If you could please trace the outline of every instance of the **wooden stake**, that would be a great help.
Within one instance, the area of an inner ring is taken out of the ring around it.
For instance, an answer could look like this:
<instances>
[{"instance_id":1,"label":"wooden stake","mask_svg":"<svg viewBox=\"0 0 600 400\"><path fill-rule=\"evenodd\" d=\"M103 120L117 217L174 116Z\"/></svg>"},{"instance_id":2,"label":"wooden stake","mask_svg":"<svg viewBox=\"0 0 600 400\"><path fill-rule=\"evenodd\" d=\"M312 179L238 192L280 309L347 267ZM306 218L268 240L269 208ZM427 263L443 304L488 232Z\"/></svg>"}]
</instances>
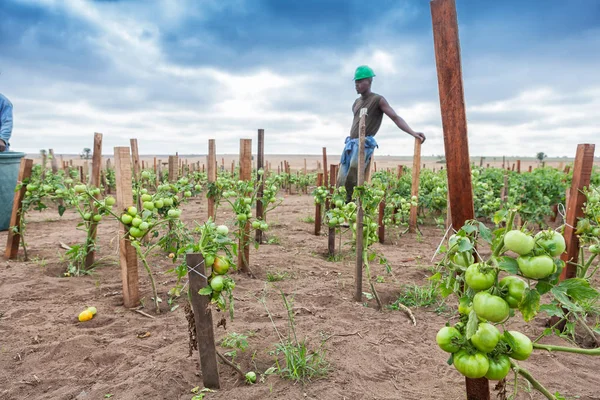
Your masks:
<instances>
[{"instance_id":1,"label":"wooden stake","mask_svg":"<svg viewBox=\"0 0 600 400\"><path fill-rule=\"evenodd\" d=\"M532 167L531 164L528 168L528 172L532 172Z\"/></svg>"},{"instance_id":2,"label":"wooden stake","mask_svg":"<svg viewBox=\"0 0 600 400\"><path fill-rule=\"evenodd\" d=\"M264 129L258 129L257 152L257 179L260 183L257 192L256 215L257 220L264 220L264 212L262 198L263 200L264 184ZM255 232L255 239L258 244L262 243L263 239L263 234L262 230L258 229ZM262 168L263 174L258 173Z\"/></svg>"},{"instance_id":3,"label":"wooden stake","mask_svg":"<svg viewBox=\"0 0 600 400\"><path fill-rule=\"evenodd\" d=\"M51 167L53 174L56 174L58 171L58 161L54 153L54 150L50 148L48 152L51 157Z\"/></svg>"},{"instance_id":4,"label":"wooden stake","mask_svg":"<svg viewBox=\"0 0 600 400\"><path fill-rule=\"evenodd\" d=\"M322 148L323 160L323 166L324 172L323 170L324 177L325 178L323 178L326 185L329 185L328 173L327 168L327 152L326 147L324 147Z\"/></svg>"},{"instance_id":5,"label":"wooden stake","mask_svg":"<svg viewBox=\"0 0 600 400\"><path fill-rule=\"evenodd\" d=\"M216 143L215 139L209 139L208 144L208 149L207 164L208 166L207 177L209 185L216 182L217 178L217 173L216 169L217 165L216 156ZM208 217L213 219L213 221L216 220L215 205L215 200L212 196L208 196Z\"/></svg>"},{"instance_id":6,"label":"wooden stake","mask_svg":"<svg viewBox=\"0 0 600 400\"><path fill-rule=\"evenodd\" d=\"M102 138L104 136L100 133L94 133L94 141L92 161L92 173L90 179L91 187L100 188L101 186L100 176L102 160ZM93 266L95 259L95 252L93 249L93 242L95 242L97 233L97 222L92 221L90 228L90 232L92 243L89 243L86 250L87 254L85 261L85 266L86 270ZM97 214L97 208L95 205L93 209L93 214Z\"/></svg>"},{"instance_id":7,"label":"wooden stake","mask_svg":"<svg viewBox=\"0 0 600 400\"><path fill-rule=\"evenodd\" d=\"M137 182L140 178L140 163L137 139L130 139L131 150L133 166L133 170L135 179Z\"/></svg>"},{"instance_id":8,"label":"wooden stake","mask_svg":"<svg viewBox=\"0 0 600 400\"><path fill-rule=\"evenodd\" d=\"M456 5L454 0L432 0L430 4L432 16L435 50L440 102L441 106L448 179L448 186L453 227L457 230L461 228L467 220L474 218L473 195L469 157L466 112L464 98ZM490 400L489 383L486 378L474 379L466 378L466 392L468 400Z\"/></svg>"},{"instance_id":9,"label":"wooden stake","mask_svg":"<svg viewBox=\"0 0 600 400\"><path fill-rule=\"evenodd\" d=\"M315 222L314 233L316 236L320 236L321 231L322 219L322 207L320 203L319 203L315 205L315 219L314 217ZM317 187L319 187L323 186L323 173L318 171L317 176Z\"/></svg>"},{"instance_id":10,"label":"wooden stake","mask_svg":"<svg viewBox=\"0 0 600 400\"><path fill-rule=\"evenodd\" d=\"M356 253L355 276L355 293L354 297L355 301L360 302L362 301L362 288L363 256L364 247L363 236L364 225L363 227L364 210L362 202L359 196L357 200L356 231ZM366 122L367 108L363 108L360 110L359 121L359 138L358 159L357 182L357 186L360 187L364 185L365 165L365 138Z\"/></svg>"},{"instance_id":11,"label":"wooden stake","mask_svg":"<svg viewBox=\"0 0 600 400\"><path fill-rule=\"evenodd\" d=\"M334 256L335 252L335 228L329 227L328 234L328 252L329 256ZM329 184L329 190L331 194L334 192L336 176L337 176L337 165L331 163L330 167L329 176L330 181ZM326 210L331 206L330 202L326 202Z\"/></svg>"},{"instance_id":12,"label":"wooden stake","mask_svg":"<svg viewBox=\"0 0 600 400\"><path fill-rule=\"evenodd\" d=\"M168 181L172 183L177 181L178 179L178 162L179 164L178 156L169 156L168 161Z\"/></svg>"},{"instance_id":13,"label":"wooden stake","mask_svg":"<svg viewBox=\"0 0 600 400\"><path fill-rule=\"evenodd\" d=\"M5 250L5 257L9 259L13 259L17 258L21 235L18 233L13 232L12 227L20 225L22 202L25 196L27 186L23 185L20 190L14 193L12 212L8 232L6 249ZM17 181L22 182L29 178L31 176L33 164L33 159L21 159Z\"/></svg>"},{"instance_id":14,"label":"wooden stake","mask_svg":"<svg viewBox=\"0 0 600 400\"><path fill-rule=\"evenodd\" d=\"M127 227L119 222L119 248L121 273L123 288L123 299L125 308L131 308L137 306L139 302L138 271L137 255L128 237ZM114 147L115 167L115 174L117 197L117 210L124 210L133 205L131 158L129 147Z\"/></svg>"},{"instance_id":15,"label":"wooden stake","mask_svg":"<svg viewBox=\"0 0 600 400\"><path fill-rule=\"evenodd\" d=\"M521 173L521 160L517 160L516 163L516 167L517 173Z\"/></svg>"},{"instance_id":16,"label":"wooden stake","mask_svg":"<svg viewBox=\"0 0 600 400\"><path fill-rule=\"evenodd\" d=\"M566 252L561 255L561 259L567 263L560 276L560 280L568 279L576 277L577 267L570 263L577 263L579 251L579 241L578 237L575 233L575 229L579 218L583 217L583 206L586 198L582 191L584 187L589 186L594 160L595 144L578 144L575 161L573 167L573 176L572 183L567 204L566 217L564 232L564 236L566 244Z\"/></svg>"},{"instance_id":17,"label":"wooden stake","mask_svg":"<svg viewBox=\"0 0 600 400\"><path fill-rule=\"evenodd\" d=\"M418 197L419 191L420 174L421 154L421 141L419 138L415 138L414 148L413 165L412 176L411 193L411 197L414 196ZM409 227L409 232L415 233L417 229L417 216L418 206L411 206L410 212Z\"/></svg>"},{"instance_id":18,"label":"wooden stake","mask_svg":"<svg viewBox=\"0 0 600 400\"><path fill-rule=\"evenodd\" d=\"M252 139L240 139L240 155L239 157L240 163L239 180L248 181L251 179L251 173L252 143ZM249 264L249 242L250 222L246 221L242 234L239 240L238 257L238 266L241 272L250 273Z\"/></svg>"},{"instance_id":19,"label":"wooden stake","mask_svg":"<svg viewBox=\"0 0 600 400\"><path fill-rule=\"evenodd\" d=\"M210 274L204 264L204 259L201 253L188 253L186 256L186 262L188 269L191 303L194 314L196 333L196 339L199 353L203 383L205 387L213 389L219 389L220 385L215 343L211 308L209 296L198 294L199 290L208 285L207 278Z\"/></svg>"}]
</instances>

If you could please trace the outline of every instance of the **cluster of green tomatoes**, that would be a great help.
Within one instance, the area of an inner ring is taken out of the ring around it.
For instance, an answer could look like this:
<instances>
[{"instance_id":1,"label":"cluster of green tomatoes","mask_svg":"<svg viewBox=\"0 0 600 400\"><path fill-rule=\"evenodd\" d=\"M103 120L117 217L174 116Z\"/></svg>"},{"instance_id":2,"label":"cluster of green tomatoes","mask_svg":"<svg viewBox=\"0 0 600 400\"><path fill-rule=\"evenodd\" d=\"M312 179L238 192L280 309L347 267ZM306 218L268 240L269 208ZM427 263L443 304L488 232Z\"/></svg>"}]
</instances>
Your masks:
<instances>
[{"instance_id":1,"label":"cluster of green tomatoes","mask_svg":"<svg viewBox=\"0 0 600 400\"><path fill-rule=\"evenodd\" d=\"M508 275L499 280L498 274L500 270L494 256L487 262L475 262L470 252L457 252L459 237L455 235L449 239L449 252L450 262L458 273L463 275L467 295L459 299L460 322L453 326L445 326L437 333L436 340L441 349L452 354L452 362L456 369L465 376L471 378L486 378L492 380L501 380L508 374L511 368L510 358L517 360L526 360L534 349L531 340L521 332L504 330L502 334L495 324L504 324L511 314L511 309L517 309L523 306L530 280L544 280L557 273L557 266L563 262L556 258L566 250L565 242L562 235L552 230L541 231L534 236L519 230L510 230L504 235L502 253L510 251L517 257L504 257L514 260L518 268L518 276ZM472 321L476 322L476 328L468 329L468 324Z\"/></svg>"}]
</instances>

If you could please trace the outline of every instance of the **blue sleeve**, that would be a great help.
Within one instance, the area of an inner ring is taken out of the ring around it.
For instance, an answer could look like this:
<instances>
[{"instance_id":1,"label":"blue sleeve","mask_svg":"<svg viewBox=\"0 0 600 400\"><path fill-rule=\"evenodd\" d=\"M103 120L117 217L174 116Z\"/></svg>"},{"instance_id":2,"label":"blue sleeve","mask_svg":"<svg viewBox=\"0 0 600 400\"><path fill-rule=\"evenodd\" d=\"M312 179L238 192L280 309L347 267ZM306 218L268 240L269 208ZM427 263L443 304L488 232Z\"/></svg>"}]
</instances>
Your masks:
<instances>
[{"instance_id":1,"label":"blue sleeve","mask_svg":"<svg viewBox=\"0 0 600 400\"><path fill-rule=\"evenodd\" d=\"M13 126L13 109L12 104L8 103L9 104L5 104L0 116L0 137L7 145L11 137Z\"/></svg>"}]
</instances>

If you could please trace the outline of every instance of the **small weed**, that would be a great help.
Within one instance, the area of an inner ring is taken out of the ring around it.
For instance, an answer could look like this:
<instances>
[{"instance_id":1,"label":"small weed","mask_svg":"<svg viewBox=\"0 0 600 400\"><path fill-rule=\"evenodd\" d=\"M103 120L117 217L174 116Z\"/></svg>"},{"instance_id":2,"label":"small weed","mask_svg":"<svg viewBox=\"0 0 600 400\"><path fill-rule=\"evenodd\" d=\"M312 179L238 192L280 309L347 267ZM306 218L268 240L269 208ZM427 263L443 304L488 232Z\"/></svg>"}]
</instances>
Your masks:
<instances>
[{"instance_id":1,"label":"small weed","mask_svg":"<svg viewBox=\"0 0 600 400\"><path fill-rule=\"evenodd\" d=\"M36 256L31 259L32 263L33 262L37 265L42 268L44 268L46 267L48 262L47 261L45 258L41 258L37 256Z\"/></svg>"},{"instance_id":2,"label":"small weed","mask_svg":"<svg viewBox=\"0 0 600 400\"><path fill-rule=\"evenodd\" d=\"M447 311L447 307L444 302L440 300L437 285L432 283L427 286L409 285L405 286L403 291L395 302L388 306L389 309L396 310L400 310L398 304L402 304L407 307L428 307L435 306L435 312L439 314Z\"/></svg>"},{"instance_id":3,"label":"small weed","mask_svg":"<svg viewBox=\"0 0 600 400\"><path fill-rule=\"evenodd\" d=\"M327 261L332 262L339 262L343 260L344 259L344 255L341 253L335 253L335 254L327 256Z\"/></svg>"},{"instance_id":4,"label":"small weed","mask_svg":"<svg viewBox=\"0 0 600 400\"><path fill-rule=\"evenodd\" d=\"M300 219L301 222L310 223L314 223L315 221L314 217L310 215Z\"/></svg>"},{"instance_id":5,"label":"small weed","mask_svg":"<svg viewBox=\"0 0 600 400\"><path fill-rule=\"evenodd\" d=\"M376 282L379 283L385 283L385 278L382 276L377 276L376 278Z\"/></svg>"},{"instance_id":6,"label":"small weed","mask_svg":"<svg viewBox=\"0 0 600 400\"><path fill-rule=\"evenodd\" d=\"M267 244L275 244L277 245L281 243L279 237L272 235L274 236L270 236L267 242Z\"/></svg>"},{"instance_id":7,"label":"small weed","mask_svg":"<svg viewBox=\"0 0 600 400\"><path fill-rule=\"evenodd\" d=\"M235 332L231 332L226 336L222 339L221 344L222 347L234 349L238 349L243 352L248 348L248 335L240 334Z\"/></svg>"},{"instance_id":8,"label":"small weed","mask_svg":"<svg viewBox=\"0 0 600 400\"><path fill-rule=\"evenodd\" d=\"M267 281L270 282L275 282L282 281L282 280L290 278L290 274L288 272L284 271L273 271L275 272L268 271L266 275Z\"/></svg>"}]
</instances>

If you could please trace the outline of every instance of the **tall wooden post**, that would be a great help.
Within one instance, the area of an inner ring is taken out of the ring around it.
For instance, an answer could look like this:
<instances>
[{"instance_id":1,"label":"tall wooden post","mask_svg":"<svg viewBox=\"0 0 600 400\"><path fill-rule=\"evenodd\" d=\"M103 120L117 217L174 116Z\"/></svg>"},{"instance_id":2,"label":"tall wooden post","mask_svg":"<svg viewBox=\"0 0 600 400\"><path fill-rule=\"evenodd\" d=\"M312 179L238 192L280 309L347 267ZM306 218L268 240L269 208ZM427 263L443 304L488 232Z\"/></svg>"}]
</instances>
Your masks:
<instances>
[{"instance_id":1,"label":"tall wooden post","mask_svg":"<svg viewBox=\"0 0 600 400\"><path fill-rule=\"evenodd\" d=\"M356 253L355 276L355 293L354 297L355 301L360 302L362 301L362 288L363 256L364 245L363 240L363 235L364 225L363 227L364 209L360 197L358 197L356 202L357 204L356 227ZM363 108L360 110L359 121L359 140L358 159L357 182L357 186L360 187L364 185L365 165L365 138L366 122L367 108Z\"/></svg>"},{"instance_id":2,"label":"tall wooden post","mask_svg":"<svg viewBox=\"0 0 600 400\"><path fill-rule=\"evenodd\" d=\"M329 185L328 173L327 168L327 152L326 147L324 147L322 148L323 160L323 170L324 178L323 178L326 185Z\"/></svg>"},{"instance_id":3,"label":"tall wooden post","mask_svg":"<svg viewBox=\"0 0 600 400\"><path fill-rule=\"evenodd\" d=\"M169 156L168 161L168 181L172 183L172 182L176 182L178 179L178 156Z\"/></svg>"},{"instance_id":4,"label":"tall wooden post","mask_svg":"<svg viewBox=\"0 0 600 400\"><path fill-rule=\"evenodd\" d=\"M445 153L447 164L448 186L452 221L454 229L459 230L467 220L474 218L473 195L469 157L466 112L465 108L457 16L455 0L432 0L430 4L432 16L438 82L444 135ZM466 392L468 400L490 400L488 380L484 378L476 379L466 378Z\"/></svg>"},{"instance_id":5,"label":"tall wooden post","mask_svg":"<svg viewBox=\"0 0 600 400\"><path fill-rule=\"evenodd\" d=\"M50 148L48 152L51 157L51 167L53 174L56 174L58 171L58 161L56 157L55 158L54 150Z\"/></svg>"},{"instance_id":6,"label":"tall wooden post","mask_svg":"<svg viewBox=\"0 0 600 400\"><path fill-rule=\"evenodd\" d=\"M516 163L516 169L517 173L521 173L521 160L517 160Z\"/></svg>"},{"instance_id":7,"label":"tall wooden post","mask_svg":"<svg viewBox=\"0 0 600 400\"><path fill-rule=\"evenodd\" d=\"M12 231L11 227L18 226L20 225L22 202L25 196L26 190L26 185L22 185L21 189L14 193L12 212L8 232L6 249L5 250L5 257L9 259L15 259L18 254L18 250L21 238L20 234ZM33 160L22 158L20 164L17 181L20 183L26 180L31 176L33 164Z\"/></svg>"},{"instance_id":8,"label":"tall wooden post","mask_svg":"<svg viewBox=\"0 0 600 400\"><path fill-rule=\"evenodd\" d=\"M415 138L414 148L413 165L412 173L411 196L418 196L419 192L420 173L421 155L421 141L419 138ZM417 229L417 216L418 206L411 206L410 212L409 225L409 232L415 233Z\"/></svg>"},{"instance_id":9,"label":"tall wooden post","mask_svg":"<svg viewBox=\"0 0 600 400\"><path fill-rule=\"evenodd\" d=\"M586 199L585 195L582 192L583 188L589 186L594 160L595 144L578 144L575 161L573 167L573 177L567 205L564 235L566 246L566 252L561 255L561 259L567 263L560 276L560 280L562 280L576 277L577 267L568 262L577 262L579 251L579 241L574 228L577 224L578 218L583 217L583 205Z\"/></svg>"},{"instance_id":10,"label":"tall wooden post","mask_svg":"<svg viewBox=\"0 0 600 400\"><path fill-rule=\"evenodd\" d=\"M315 226L314 233L316 236L320 236L321 231L322 219L322 206L319 202L315 206ZM323 173L318 171L317 176L317 187L319 187L323 186Z\"/></svg>"},{"instance_id":11,"label":"tall wooden post","mask_svg":"<svg viewBox=\"0 0 600 400\"><path fill-rule=\"evenodd\" d=\"M90 179L91 187L100 188L101 186L100 176L102 160L102 139L103 135L100 133L94 133L94 141L92 161L92 173ZM94 263L95 257L95 253L93 245L96 239L98 222L91 221L90 232L91 242L88 243L87 254L85 261L85 268L87 269L91 268ZM95 205L94 208L93 214L97 214L97 208Z\"/></svg>"},{"instance_id":12,"label":"tall wooden post","mask_svg":"<svg viewBox=\"0 0 600 400\"><path fill-rule=\"evenodd\" d=\"M264 129L258 129L257 152L257 178L260 183L257 191L256 216L257 220L264 220L263 198L264 186L264 181L265 177L264 172ZM257 243L262 243L263 235L262 229L257 229L255 233L255 239ZM262 174L258 172L262 170Z\"/></svg>"},{"instance_id":13,"label":"tall wooden post","mask_svg":"<svg viewBox=\"0 0 600 400\"><path fill-rule=\"evenodd\" d=\"M209 139L208 143L208 147L207 166L208 166L207 173L207 177L209 185L216 182L217 178L217 173L216 169L217 165L216 156L216 144L215 139ZM208 217L213 219L213 221L216 220L215 207L215 200L212 196L208 196Z\"/></svg>"},{"instance_id":14,"label":"tall wooden post","mask_svg":"<svg viewBox=\"0 0 600 400\"><path fill-rule=\"evenodd\" d=\"M136 181L140 179L140 163L137 139L130 139L131 151L133 166L133 170L135 178Z\"/></svg>"},{"instance_id":15,"label":"tall wooden post","mask_svg":"<svg viewBox=\"0 0 600 400\"><path fill-rule=\"evenodd\" d=\"M252 139L240 139L240 153L239 160L240 164L239 179L245 181L249 181L251 178ZM238 258L238 265L241 271L246 273L250 273L249 264L249 242L250 222L247 221L242 229L243 231L239 239Z\"/></svg>"},{"instance_id":16,"label":"tall wooden post","mask_svg":"<svg viewBox=\"0 0 600 400\"><path fill-rule=\"evenodd\" d=\"M128 308L135 307L139 302L138 271L137 254L128 237L127 228L119 222L120 227L119 232L120 239L119 244L120 263L123 288L123 294L124 306ZM117 198L117 210L124 210L133 205L131 158L129 147L114 147L115 165L115 174Z\"/></svg>"},{"instance_id":17,"label":"tall wooden post","mask_svg":"<svg viewBox=\"0 0 600 400\"><path fill-rule=\"evenodd\" d=\"M209 296L198 294L199 290L208 285L207 278L210 274L204 264L204 259L201 253L188 253L186 256L186 262L188 269L191 302L194 314L196 337L200 360L203 383L205 387L213 389L220 389L220 384L213 326L212 315Z\"/></svg>"},{"instance_id":18,"label":"tall wooden post","mask_svg":"<svg viewBox=\"0 0 600 400\"><path fill-rule=\"evenodd\" d=\"M329 256L333 256L335 253L335 228L329 227L328 232L328 252ZM336 176L337 176L337 165L331 163L329 174L328 176L330 180L329 185L329 189L331 195L334 192ZM331 202L326 202L326 211L331 206Z\"/></svg>"}]
</instances>

